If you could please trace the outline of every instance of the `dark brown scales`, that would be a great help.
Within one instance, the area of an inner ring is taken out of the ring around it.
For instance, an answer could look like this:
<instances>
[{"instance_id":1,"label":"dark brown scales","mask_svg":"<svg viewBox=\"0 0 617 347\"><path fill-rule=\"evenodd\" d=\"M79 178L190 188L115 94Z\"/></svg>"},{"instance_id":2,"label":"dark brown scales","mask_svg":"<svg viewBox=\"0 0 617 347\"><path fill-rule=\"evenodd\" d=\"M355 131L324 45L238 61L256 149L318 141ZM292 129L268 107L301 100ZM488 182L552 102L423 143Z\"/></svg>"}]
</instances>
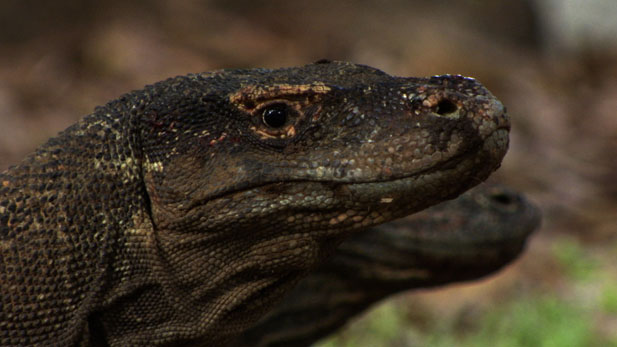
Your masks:
<instances>
[{"instance_id":1,"label":"dark brown scales","mask_svg":"<svg viewBox=\"0 0 617 347\"><path fill-rule=\"evenodd\" d=\"M234 337L262 316L288 289L334 249L338 242L356 230L402 217L459 194L483 180L497 168L507 148L509 122L502 105L476 81L458 76L440 76L429 78L398 78L366 66L334 62L275 70L224 70L169 79L125 95L100 108L46 143L20 163L0 175L0 345L83 345L109 344L115 346L200 344L219 345Z\"/></svg>"}]
</instances>

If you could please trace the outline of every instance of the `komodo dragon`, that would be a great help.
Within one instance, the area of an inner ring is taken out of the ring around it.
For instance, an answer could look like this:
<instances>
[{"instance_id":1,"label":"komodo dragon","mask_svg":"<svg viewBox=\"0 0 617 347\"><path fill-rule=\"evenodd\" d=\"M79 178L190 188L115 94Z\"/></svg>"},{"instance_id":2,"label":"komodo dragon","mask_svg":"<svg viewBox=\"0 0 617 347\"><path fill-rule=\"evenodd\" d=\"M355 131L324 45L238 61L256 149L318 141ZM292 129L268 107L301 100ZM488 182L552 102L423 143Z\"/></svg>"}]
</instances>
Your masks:
<instances>
[{"instance_id":1,"label":"komodo dragon","mask_svg":"<svg viewBox=\"0 0 617 347\"><path fill-rule=\"evenodd\" d=\"M172 78L121 96L101 107L38 148L17 165L0 174L0 345L100 345L123 346L224 345L266 313L276 301L353 231L405 216L457 195L480 182L499 166L508 146L509 120L501 103L474 79L448 75L425 78L396 78L374 68L342 62L324 61L296 68L222 70Z\"/></svg>"},{"instance_id":2,"label":"komodo dragon","mask_svg":"<svg viewBox=\"0 0 617 347\"><path fill-rule=\"evenodd\" d=\"M292 347L309 346L342 326L349 320L378 301L390 295L406 290L432 287L458 281L472 280L493 273L517 258L524 248L528 236L539 226L540 214L538 208L521 195L503 186L490 184L476 187L455 200L442 203L403 219L358 232L341 244L335 255L299 283L284 299L255 326L245 331L237 341L235 346L272 347Z\"/></svg>"}]
</instances>

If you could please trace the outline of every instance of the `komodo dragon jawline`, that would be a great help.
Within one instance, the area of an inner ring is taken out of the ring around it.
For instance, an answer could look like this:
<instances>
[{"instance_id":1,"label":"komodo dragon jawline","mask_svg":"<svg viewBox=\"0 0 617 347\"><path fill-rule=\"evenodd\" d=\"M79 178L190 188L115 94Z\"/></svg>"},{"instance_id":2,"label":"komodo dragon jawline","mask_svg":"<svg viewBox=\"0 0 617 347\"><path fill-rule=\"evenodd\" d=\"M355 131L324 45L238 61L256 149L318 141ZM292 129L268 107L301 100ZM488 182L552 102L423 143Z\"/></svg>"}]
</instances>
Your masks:
<instances>
[{"instance_id":1,"label":"komodo dragon jawline","mask_svg":"<svg viewBox=\"0 0 617 347\"><path fill-rule=\"evenodd\" d=\"M222 345L256 321L292 286L354 230L389 221L454 197L484 179L498 167L507 149L509 121L500 102L474 79L448 75L425 78L395 78L371 67L341 62L322 62L301 67L280 69L224 70L172 78L125 95L99 108L43 145L17 165L0 174L0 345Z\"/></svg>"}]
</instances>

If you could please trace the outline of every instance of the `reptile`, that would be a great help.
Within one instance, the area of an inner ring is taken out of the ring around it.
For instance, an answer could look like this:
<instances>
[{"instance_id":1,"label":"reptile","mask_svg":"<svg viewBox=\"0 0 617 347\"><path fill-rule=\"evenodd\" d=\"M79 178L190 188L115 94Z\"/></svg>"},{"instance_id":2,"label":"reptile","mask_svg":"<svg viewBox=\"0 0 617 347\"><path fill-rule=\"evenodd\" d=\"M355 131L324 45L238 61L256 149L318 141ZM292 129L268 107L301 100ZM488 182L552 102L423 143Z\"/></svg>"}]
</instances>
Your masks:
<instances>
[{"instance_id":1,"label":"reptile","mask_svg":"<svg viewBox=\"0 0 617 347\"><path fill-rule=\"evenodd\" d=\"M540 216L538 208L523 196L508 188L497 184L487 184L475 188L454 200L442 203L403 219L360 231L342 243L333 257L304 279L270 312L255 326L245 331L237 341L235 346L281 346L292 347L309 346L336 330L376 302L399 292L419 288L427 288L459 281L473 280L495 272L515 259L520 255L530 234L539 226Z\"/></svg>"},{"instance_id":2,"label":"reptile","mask_svg":"<svg viewBox=\"0 0 617 347\"><path fill-rule=\"evenodd\" d=\"M452 74L425 78L391 76L375 68L344 62L321 61L306 66L276 69L228 69L175 77L133 91L105 104L42 145L20 163L0 173L0 345L121 346L225 345L267 312L296 282L333 253L339 243L355 231L399 218L458 195L487 178L499 166L508 146L509 118L502 104L476 80Z\"/></svg>"}]
</instances>

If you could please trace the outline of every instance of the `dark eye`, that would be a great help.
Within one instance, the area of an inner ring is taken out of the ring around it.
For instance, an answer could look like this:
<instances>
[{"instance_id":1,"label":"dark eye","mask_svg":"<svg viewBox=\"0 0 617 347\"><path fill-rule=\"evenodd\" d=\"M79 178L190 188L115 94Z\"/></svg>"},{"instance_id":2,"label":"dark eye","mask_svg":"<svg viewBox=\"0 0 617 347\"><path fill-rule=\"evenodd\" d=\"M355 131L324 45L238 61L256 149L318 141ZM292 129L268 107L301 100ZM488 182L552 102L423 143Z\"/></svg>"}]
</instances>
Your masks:
<instances>
[{"instance_id":1,"label":"dark eye","mask_svg":"<svg viewBox=\"0 0 617 347\"><path fill-rule=\"evenodd\" d=\"M286 105L273 105L265 108L262 112L262 122L267 126L271 128L279 128L283 126L287 123L289 111Z\"/></svg>"}]
</instances>

